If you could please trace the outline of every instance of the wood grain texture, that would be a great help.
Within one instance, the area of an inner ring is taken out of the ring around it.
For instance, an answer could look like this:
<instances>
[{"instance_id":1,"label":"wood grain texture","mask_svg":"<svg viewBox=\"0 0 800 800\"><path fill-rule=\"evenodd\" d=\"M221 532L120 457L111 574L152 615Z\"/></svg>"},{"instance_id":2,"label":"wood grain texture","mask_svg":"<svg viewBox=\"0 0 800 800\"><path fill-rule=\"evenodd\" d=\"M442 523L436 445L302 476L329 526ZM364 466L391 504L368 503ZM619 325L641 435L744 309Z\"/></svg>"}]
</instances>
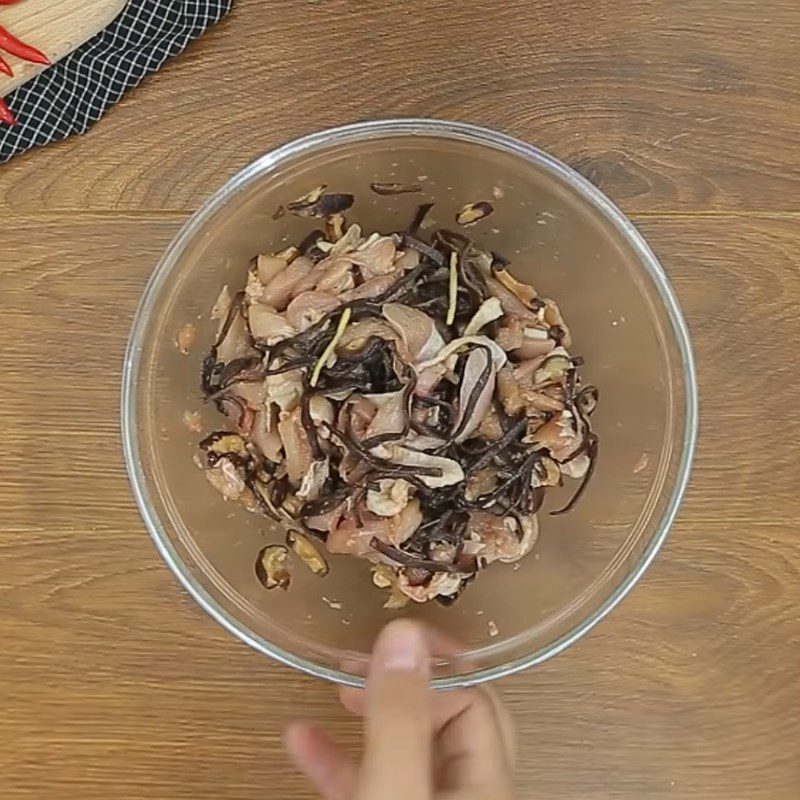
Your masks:
<instances>
[{"instance_id":1,"label":"wood grain texture","mask_svg":"<svg viewBox=\"0 0 800 800\"><path fill-rule=\"evenodd\" d=\"M222 180L271 147L302 133L363 118L416 115L461 119L498 128L531 141L578 168L614 197L626 211L745 210L797 211L800 139L796 122L800 96L800 5L793 0L773 0L766 6L747 0L557 0L453 3L447 0L406 3L329 1L237 0L233 13L155 77L148 79L87 135L14 160L0 175L0 210L141 209L193 210Z\"/></svg>"},{"instance_id":2,"label":"wood grain texture","mask_svg":"<svg viewBox=\"0 0 800 800\"><path fill-rule=\"evenodd\" d=\"M55 63L89 39L115 19L124 7L126 0L72 0L68 3L55 3L50 0L26 0L22 4L0 8L0 22L9 32L47 54L51 61ZM14 77L0 76L0 96L6 95L41 72L43 67L2 53L14 71Z\"/></svg>"},{"instance_id":3,"label":"wood grain texture","mask_svg":"<svg viewBox=\"0 0 800 800\"><path fill-rule=\"evenodd\" d=\"M351 748L358 746L358 728L335 705L331 688L273 664L236 642L202 613L178 586L155 552L138 517L125 477L117 428L120 368L128 326L150 268L182 221L160 215L50 215L14 218L2 234L3 249L16 255L0 267L0 307L7 332L0 360L2 538L0 542L0 679L5 747L0 752L0 794L5 798L226 798L246 800L313 797L287 764L280 745L281 727L298 709L323 721ZM800 414L791 353L800 334L796 221L776 217L649 218L640 225L667 266L694 333L701 378L702 437L691 492L668 545L639 588L595 633L553 661L500 684L518 723L520 739L520 797L575 800L690 798L700 800L792 800L800 787L800 769L794 745L800 732L800 539L797 535ZM769 443L769 474L751 457Z\"/></svg>"},{"instance_id":4,"label":"wood grain texture","mask_svg":"<svg viewBox=\"0 0 800 800\"><path fill-rule=\"evenodd\" d=\"M279 741L284 723L299 710L323 722L353 751L359 744L359 728L335 703L332 688L266 661L213 624L178 586L146 536L125 478L118 429L119 382L125 341L142 288L164 248L194 207L246 161L289 136L357 118L417 114L459 118L498 127L536 143L580 168L631 213L662 260L676 288L695 338L701 389L701 440L689 495L663 552L630 597L597 630L558 658L499 685L517 721L520 742L519 797L541 800L793 800L800 796L800 534L800 493L800 399L795 356L800 333L798 198L800 15L796 3L694 0L507 3L381 2L238 0L232 15L110 112L89 135L19 157L0 169L0 434L0 796L5 800L307 800L314 796L289 766Z\"/></svg>"}]
</instances>

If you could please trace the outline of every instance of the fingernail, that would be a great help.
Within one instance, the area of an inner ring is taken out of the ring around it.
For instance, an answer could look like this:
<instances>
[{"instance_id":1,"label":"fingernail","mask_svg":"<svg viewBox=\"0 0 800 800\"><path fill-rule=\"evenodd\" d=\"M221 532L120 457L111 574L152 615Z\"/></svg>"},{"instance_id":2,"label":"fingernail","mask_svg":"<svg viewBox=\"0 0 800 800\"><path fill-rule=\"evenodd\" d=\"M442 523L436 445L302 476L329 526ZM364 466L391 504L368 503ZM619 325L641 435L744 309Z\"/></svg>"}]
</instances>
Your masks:
<instances>
[{"instance_id":1,"label":"fingernail","mask_svg":"<svg viewBox=\"0 0 800 800\"><path fill-rule=\"evenodd\" d=\"M423 633L419 626L409 621L399 620L389 624L379 636L375 649L375 656L386 670L400 672L420 672L427 669L429 653Z\"/></svg>"}]
</instances>

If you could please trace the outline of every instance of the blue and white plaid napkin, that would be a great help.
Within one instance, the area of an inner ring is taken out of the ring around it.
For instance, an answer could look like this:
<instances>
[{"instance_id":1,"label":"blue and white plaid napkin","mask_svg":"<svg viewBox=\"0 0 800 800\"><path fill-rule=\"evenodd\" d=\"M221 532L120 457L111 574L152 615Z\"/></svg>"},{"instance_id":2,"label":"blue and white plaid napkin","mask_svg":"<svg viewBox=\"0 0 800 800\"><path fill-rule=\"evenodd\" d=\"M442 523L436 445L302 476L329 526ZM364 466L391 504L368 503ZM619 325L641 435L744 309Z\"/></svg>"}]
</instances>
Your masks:
<instances>
[{"instance_id":1,"label":"blue and white plaid napkin","mask_svg":"<svg viewBox=\"0 0 800 800\"><path fill-rule=\"evenodd\" d=\"M84 45L5 98L19 122L13 127L0 125L0 164L31 148L87 131L108 107L118 102L127 90L138 85L146 75L159 69L169 57L177 54L229 11L233 0L131 0L118 18Z\"/></svg>"}]
</instances>

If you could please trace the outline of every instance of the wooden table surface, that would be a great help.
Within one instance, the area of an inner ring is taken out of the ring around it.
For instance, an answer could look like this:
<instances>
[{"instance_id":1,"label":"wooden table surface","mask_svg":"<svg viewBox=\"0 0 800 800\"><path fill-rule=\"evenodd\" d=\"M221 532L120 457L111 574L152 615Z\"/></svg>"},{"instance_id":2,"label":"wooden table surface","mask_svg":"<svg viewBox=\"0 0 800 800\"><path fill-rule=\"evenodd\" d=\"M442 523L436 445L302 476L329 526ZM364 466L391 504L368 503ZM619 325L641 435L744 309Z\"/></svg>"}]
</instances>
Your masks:
<instances>
[{"instance_id":1,"label":"wooden table surface","mask_svg":"<svg viewBox=\"0 0 800 800\"><path fill-rule=\"evenodd\" d=\"M110 111L88 135L21 156L0 169L0 303L4 331L0 356L0 742L0 798L242 800L312 797L280 749L281 726L299 708L327 723L351 747L358 745L358 726L335 704L331 687L269 662L230 637L196 607L159 559L140 521L124 473L118 428L118 384L126 336L145 281L164 248L190 213L210 192L256 155L298 134L357 119L407 114L454 118L492 126L529 140L576 167L609 194L635 221L661 258L686 312L696 345L701 391L701 438L692 484L680 517L660 557L628 599L591 634L557 659L499 684L519 725L521 798L580 800L795 800L800 794L800 491L800 395L796 357L800 335L800 8L794 0L504 0L382 2L238 0L231 16Z\"/></svg>"}]
</instances>

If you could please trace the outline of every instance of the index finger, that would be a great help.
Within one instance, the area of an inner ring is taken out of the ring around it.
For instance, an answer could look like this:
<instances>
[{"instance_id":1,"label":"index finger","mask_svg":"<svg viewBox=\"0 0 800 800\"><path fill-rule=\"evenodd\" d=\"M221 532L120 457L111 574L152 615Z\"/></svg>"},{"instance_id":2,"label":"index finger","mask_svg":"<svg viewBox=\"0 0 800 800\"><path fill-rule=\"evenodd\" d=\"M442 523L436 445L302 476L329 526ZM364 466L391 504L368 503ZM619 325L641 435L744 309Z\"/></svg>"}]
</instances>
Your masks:
<instances>
[{"instance_id":1,"label":"index finger","mask_svg":"<svg viewBox=\"0 0 800 800\"><path fill-rule=\"evenodd\" d=\"M499 731L504 755L503 762L513 767L516 749L514 728L509 714L498 694L490 687L485 685L477 688L448 690L434 692L431 696L433 725L437 735L458 718ZM462 650L461 645L452 637L427 625L417 623L423 632L432 656L446 656L452 661L457 660ZM351 687L339 687L340 701L345 708L358 716L366 716L366 691ZM492 718L475 709L469 710L474 704L492 712ZM453 724L448 736L452 738L454 731L460 737L461 726ZM468 742L461 741L464 747Z\"/></svg>"},{"instance_id":2,"label":"index finger","mask_svg":"<svg viewBox=\"0 0 800 800\"><path fill-rule=\"evenodd\" d=\"M431 664L435 664L437 657L446 657L451 664L457 661L462 649L459 643L450 636L423 623L415 621L413 624L422 632L427 646ZM434 729L438 730L441 726L465 707L468 701L461 691L436 692L433 696ZM366 712L366 689L344 686L340 686L339 691L340 701L345 708L357 716L364 717ZM363 675L367 668L363 663L346 661L342 664L342 668L354 673Z\"/></svg>"},{"instance_id":3,"label":"index finger","mask_svg":"<svg viewBox=\"0 0 800 800\"><path fill-rule=\"evenodd\" d=\"M379 797L389 800L427 800L432 794L432 772L433 726L431 709L430 670L430 652L422 629L409 621L399 620L387 626L378 638L370 666L364 705L366 742L361 784L358 797L372 799Z\"/></svg>"},{"instance_id":4,"label":"index finger","mask_svg":"<svg viewBox=\"0 0 800 800\"><path fill-rule=\"evenodd\" d=\"M467 726L477 718L475 712L467 713L474 704L479 703L486 705L491 709L494 719L488 720L500 734L505 763L514 769L516 745L514 727L509 714L496 692L490 687L474 688L435 692L431 700L433 726L437 736L447 731L444 741L448 744L452 739L454 731L462 749L470 743L461 739L462 726ZM347 687L341 687L339 691L341 704L353 714L363 717L366 712L366 695L364 690ZM480 743L475 743L474 748L480 748ZM480 715L485 721L487 715ZM449 726L452 721L459 723Z\"/></svg>"}]
</instances>

